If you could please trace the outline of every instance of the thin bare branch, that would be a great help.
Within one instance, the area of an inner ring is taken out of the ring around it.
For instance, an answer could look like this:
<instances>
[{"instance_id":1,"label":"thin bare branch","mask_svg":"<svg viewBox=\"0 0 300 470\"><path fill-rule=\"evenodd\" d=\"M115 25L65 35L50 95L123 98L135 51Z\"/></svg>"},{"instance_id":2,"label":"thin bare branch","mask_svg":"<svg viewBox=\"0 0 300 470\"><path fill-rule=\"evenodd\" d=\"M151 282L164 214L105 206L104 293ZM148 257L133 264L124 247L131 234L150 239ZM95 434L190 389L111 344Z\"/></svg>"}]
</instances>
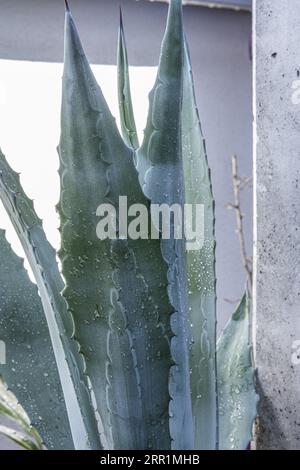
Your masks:
<instances>
[{"instance_id":1,"label":"thin bare branch","mask_svg":"<svg viewBox=\"0 0 300 470\"><path fill-rule=\"evenodd\" d=\"M240 248L243 266L246 272L250 290L251 292L252 286L252 258L248 257L246 247L244 232L244 215L241 208L241 191L251 184L253 178L240 178L238 174L238 167L237 158L235 154L232 158L232 176L234 196L234 203L227 204L226 208L235 210L236 214L237 229L236 231L239 238Z\"/></svg>"}]
</instances>

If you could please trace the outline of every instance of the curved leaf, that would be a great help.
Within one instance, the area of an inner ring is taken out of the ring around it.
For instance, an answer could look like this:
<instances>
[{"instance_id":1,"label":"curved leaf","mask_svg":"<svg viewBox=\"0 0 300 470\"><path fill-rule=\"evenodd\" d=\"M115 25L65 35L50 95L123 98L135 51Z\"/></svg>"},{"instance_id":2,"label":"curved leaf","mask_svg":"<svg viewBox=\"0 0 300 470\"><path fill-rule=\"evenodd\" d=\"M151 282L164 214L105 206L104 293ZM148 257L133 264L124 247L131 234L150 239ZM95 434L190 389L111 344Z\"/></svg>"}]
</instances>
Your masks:
<instances>
[{"instance_id":1,"label":"curved leaf","mask_svg":"<svg viewBox=\"0 0 300 470\"><path fill-rule=\"evenodd\" d=\"M200 249L187 251L187 267L189 318L191 324L190 373L195 439L195 448L209 450L216 448L218 439L216 377L216 288L215 261L214 204L211 185L210 172L208 165L205 145L195 98L193 79L187 43L185 43L182 118L182 140L185 193L185 204L202 205L203 209L203 245Z\"/></svg>"},{"instance_id":2,"label":"curved leaf","mask_svg":"<svg viewBox=\"0 0 300 470\"><path fill-rule=\"evenodd\" d=\"M96 82L86 58L71 13L66 11L65 60L63 85L61 140L59 149L60 159L61 195L58 207L61 221L62 245L60 254L66 285L64 294L75 321L75 335L81 346L103 428L101 439L105 449L144 449L150 447L158 449L167 449L171 446L168 410L169 403L168 378L172 361L169 344L170 338L170 317L172 310L168 300L166 266L162 259L159 240L139 239L108 239L100 240L97 236L97 207L104 203L111 204L118 212L121 196L127 196L128 207L137 202L148 208L149 203L142 193L133 160L133 152L123 142L100 89Z\"/></svg>"},{"instance_id":3,"label":"curved leaf","mask_svg":"<svg viewBox=\"0 0 300 470\"><path fill-rule=\"evenodd\" d=\"M0 150L0 197L20 240L36 281L46 317L59 374L67 408L75 448L83 449L92 447L99 448L100 444L97 435L97 425L88 387L87 378L84 373L84 364L82 356L78 353L78 344L71 338L73 334L73 322L61 294L64 285L57 266L55 251L49 243L43 230L41 222L35 212L32 201L25 194L20 183L19 175L11 169L4 156Z\"/></svg>"},{"instance_id":4,"label":"curved leaf","mask_svg":"<svg viewBox=\"0 0 300 470\"><path fill-rule=\"evenodd\" d=\"M174 204L178 204L183 212L185 202L184 185L184 175L182 155L182 131L181 126L183 87L183 65L184 43L181 0L171 0L170 5L166 32L164 37L156 82L149 96L150 105L148 119L143 142L141 147L137 152L137 166L141 185L145 194L153 204L167 204L169 208ZM186 248L184 239L179 240L175 239L173 223L170 239L162 239L161 245L162 253L168 264L169 298L175 310L172 320L172 328L174 335L171 345L172 354L176 364L172 369L172 374L170 385L172 400L170 405L171 417L170 423L174 449L190 449L194 447L192 411L191 406L189 361L188 347L190 339L188 313L188 300Z\"/></svg>"},{"instance_id":5,"label":"curved leaf","mask_svg":"<svg viewBox=\"0 0 300 470\"><path fill-rule=\"evenodd\" d=\"M0 425L0 433L17 443L26 450L42 450L44 449L42 440L37 431L32 425L28 416L12 392L9 391L0 375L0 416L6 417L19 430L13 429L7 426Z\"/></svg>"},{"instance_id":6,"label":"curved leaf","mask_svg":"<svg viewBox=\"0 0 300 470\"><path fill-rule=\"evenodd\" d=\"M118 43L118 61L117 65L118 71L118 92L120 116L122 132L124 140L128 146L135 149L139 147L139 143L133 110L131 95L129 73L127 50L123 25L122 12L120 7L120 23Z\"/></svg>"},{"instance_id":7,"label":"curved leaf","mask_svg":"<svg viewBox=\"0 0 300 470\"><path fill-rule=\"evenodd\" d=\"M250 302L248 293L246 293L231 318L219 340L217 353L218 363L219 418L220 432L220 450L246 450L252 438L252 429L254 420L257 414L257 410L258 396L255 391L255 372L253 366L252 353L249 330Z\"/></svg>"},{"instance_id":8,"label":"curved leaf","mask_svg":"<svg viewBox=\"0 0 300 470\"><path fill-rule=\"evenodd\" d=\"M36 443L31 440L26 434L15 430L6 426L0 425L0 434L1 434L17 444L25 450L44 450L43 448L39 448Z\"/></svg>"},{"instance_id":9,"label":"curved leaf","mask_svg":"<svg viewBox=\"0 0 300 470\"><path fill-rule=\"evenodd\" d=\"M6 364L0 366L0 374L4 376L9 389L15 393L29 414L33 425L38 429L48 449L73 449L73 444L67 414L48 329L39 295L36 286L32 284L24 267L22 260L15 255L5 238L4 232L0 230L0 257L1 261L0 274L0 340L4 342L6 353Z\"/></svg>"}]
</instances>

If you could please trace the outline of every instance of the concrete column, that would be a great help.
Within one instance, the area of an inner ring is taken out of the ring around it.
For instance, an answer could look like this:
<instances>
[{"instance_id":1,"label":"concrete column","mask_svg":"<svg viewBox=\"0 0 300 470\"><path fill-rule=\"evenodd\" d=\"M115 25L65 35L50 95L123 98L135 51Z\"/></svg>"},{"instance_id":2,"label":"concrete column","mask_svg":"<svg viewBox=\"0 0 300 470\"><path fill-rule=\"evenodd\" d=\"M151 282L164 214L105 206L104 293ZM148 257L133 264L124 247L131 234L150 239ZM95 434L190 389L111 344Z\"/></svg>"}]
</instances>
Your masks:
<instances>
[{"instance_id":1,"label":"concrete column","mask_svg":"<svg viewBox=\"0 0 300 470\"><path fill-rule=\"evenodd\" d=\"M255 263L254 314L256 323L255 340L256 360L262 397L260 407L260 423L257 439L257 447L261 449L300 449L300 267L300 4L299 0L256 0L254 28L256 35L254 85L256 89L255 106L255 128L254 133L256 152L254 167L255 181L255 236L256 244Z\"/></svg>"}]
</instances>

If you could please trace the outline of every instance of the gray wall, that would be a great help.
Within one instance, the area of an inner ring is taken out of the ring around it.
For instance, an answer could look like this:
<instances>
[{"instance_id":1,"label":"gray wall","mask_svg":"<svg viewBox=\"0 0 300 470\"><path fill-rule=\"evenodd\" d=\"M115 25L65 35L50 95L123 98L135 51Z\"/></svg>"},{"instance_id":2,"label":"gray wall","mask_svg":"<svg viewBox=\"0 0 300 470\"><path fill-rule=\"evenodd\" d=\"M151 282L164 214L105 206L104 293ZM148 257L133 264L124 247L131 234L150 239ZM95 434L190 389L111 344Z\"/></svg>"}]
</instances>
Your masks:
<instances>
[{"instance_id":1,"label":"gray wall","mask_svg":"<svg viewBox=\"0 0 300 470\"><path fill-rule=\"evenodd\" d=\"M249 59L248 45L251 28L251 15L246 12L239 12L222 9L214 9L186 6L184 11L186 31L190 44L196 87L196 92L206 140L216 202L217 260L219 323L221 328L235 306L224 299L236 301L242 296L245 280L235 228L235 218L233 213L225 209L225 205L233 198L231 183L231 154L236 153L239 158L241 175L252 176L252 118L251 63ZM63 61L63 0L0 0L0 58L47 61ZM94 63L116 64L116 54L119 0L69 0L90 61ZM130 61L134 65L157 65L167 8L165 4L146 1L122 0ZM246 235L250 254L252 243L252 195L249 189L244 195L244 210L246 217Z\"/></svg>"},{"instance_id":2,"label":"gray wall","mask_svg":"<svg viewBox=\"0 0 300 470\"><path fill-rule=\"evenodd\" d=\"M260 405L260 424L257 442L258 448L277 449L300 449L300 272L299 268L300 252L300 239L299 235L300 219L299 203L300 199L300 106L299 93L291 88L297 84L299 91L300 61L300 32L299 28L300 8L300 0L256 0L256 31L257 35L256 58L256 101L257 115L256 130L257 134L255 184L257 199L255 207L255 219L257 224L255 233L256 245L256 301L255 305L256 321L256 363L258 368L262 399Z\"/></svg>"}]
</instances>

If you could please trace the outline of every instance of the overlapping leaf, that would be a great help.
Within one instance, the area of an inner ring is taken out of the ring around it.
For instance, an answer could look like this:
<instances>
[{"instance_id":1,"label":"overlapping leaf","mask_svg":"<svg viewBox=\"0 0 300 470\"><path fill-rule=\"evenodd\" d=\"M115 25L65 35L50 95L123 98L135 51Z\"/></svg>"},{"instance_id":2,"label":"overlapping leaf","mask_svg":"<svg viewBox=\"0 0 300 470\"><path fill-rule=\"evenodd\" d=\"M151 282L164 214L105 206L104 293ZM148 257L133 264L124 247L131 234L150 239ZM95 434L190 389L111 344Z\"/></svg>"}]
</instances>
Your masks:
<instances>
[{"instance_id":1,"label":"overlapping leaf","mask_svg":"<svg viewBox=\"0 0 300 470\"><path fill-rule=\"evenodd\" d=\"M32 201L28 199L21 186L19 175L12 170L1 151L0 153L0 197L20 240L36 280L47 322L67 408L75 448L98 448L100 444L97 435L97 425L88 387L87 378L84 373L84 363L78 352L78 346L75 341L70 339L73 334L73 320L67 311L65 301L60 295L64 285L57 266L55 251L47 240L40 220L36 214Z\"/></svg>"},{"instance_id":2,"label":"overlapping leaf","mask_svg":"<svg viewBox=\"0 0 300 470\"><path fill-rule=\"evenodd\" d=\"M97 209L102 203L111 204L118 212L119 206L119 196L127 196L128 207L138 203L148 207L149 203L141 191L131 151L124 143L88 64L71 13L66 12L65 61L63 87L61 140L59 149L61 164L60 173L62 190L59 207L61 222L62 244L60 253L66 285L64 295L74 318L76 337L80 343L101 420L103 431L101 437L104 447L112 449L170 448L169 419L168 411L169 403L168 377L172 361L169 344L170 338L170 316L172 311L167 294L167 268L161 256L159 240L99 239L96 232L98 222Z\"/></svg>"},{"instance_id":3,"label":"overlapping leaf","mask_svg":"<svg viewBox=\"0 0 300 470\"><path fill-rule=\"evenodd\" d=\"M219 416L220 434L220 450L246 450L252 438L252 429L254 420L257 414L257 407L258 397L255 391L255 373L253 365L250 336L250 301L248 293L246 292L219 340L217 353L218 361Z\"/></svg>"},{"instance_id":4,"label":"overlapping leaf","mask_svg":"<svg viewBox=\"0 0 300 470\"><path fill-rule=\"evenodd\" d=\"M184 171L185 203L193 206L193 230L197 229L198 240L186 242L192 244L186 254L187 262L188 301L189 320L191 327L190 364L190 373L195 440L195 449L215 449L217 445L217 409L216 386L216 305L215 252L214 217L214 203L212 193L210 176L205 145L195 98L192 72L187 44L185 41L182 117L182 155ZM197 210L200 224L196 227L195 218Z\"/></svg>"},{"instance_id":5,"label":"overlapping leaf","mask_svg":"<svg viewBox=\"0 0 300 470\"><path fill-rule=\"evenodd\" d=\"M9 421L14 428L8 426L0 425L0 434L4 435L18 444L24 449L29 450L44 450L43 442L38 432L31 423L27 414L18 401L13 393L8 390L6 385L0 375L0 416L4 417L9 420Z\"/></svg>"},{"instance_id":6,"label":"overlapping leaf","mask_svg":"<svg viewBox=\"0 0 300 470\"><path fill-rule=\"evenodd\" d=\"M129 75L129 69L127 51L125 38L123 25L122 12L120 8L120 23L118 45L118 92L120 115L122 133L124 140L128 146L135 149L139 147L139 144L132 103L130 86Z\"/></svg>"},{"instance_id":7,"label":"overlapping leaf","mask_svg":"<svg viewBox=\"0 0 300 470\"><path fill-rule=\"evenodd\" d=\"M162 251L169 266L169 293L171 301L176 310L173 328L177 340L173 342L173 353L177 366L173 377L172 428L175 447L183 448L190 447L215 449L217 441L217 429L215 353L215 329L216 325L215 298L214 217L210 178L204 143L195 102L190 63L185 43L181 19L181 0L170 2L170 12L167 30L163 43L157 79L150 96L150 107L148 121L142 146L137 152L137 161L141 184L146 195L156 204L168 203L169 207L176 203L184 209L184 204L202 205L204 218L203 240L197 240L204 243L203 247L187 251L187 240L162 240ZM191 391L192 396L193 420L192 424L189 397Z\"/></svg>"},{"instance_id":8,"label":"overlapping leaf","mask_svg":"<svg viewBox=\"0 0 300 470\"><path fill-rule=\"evenodd\" d=\"M0 230L0 257L1 261L0 274L0 338L5 346L5 364L0 365L0 373L5 379L10 389L16 394L30 416L32 424L39 430L48 449L73 449L73 444L67 414L52 347L48 329L41 302L36 286L32 284L24 268L22 260L15 255L5 238L4 232Z\"/></svg>"}]
</instances>

